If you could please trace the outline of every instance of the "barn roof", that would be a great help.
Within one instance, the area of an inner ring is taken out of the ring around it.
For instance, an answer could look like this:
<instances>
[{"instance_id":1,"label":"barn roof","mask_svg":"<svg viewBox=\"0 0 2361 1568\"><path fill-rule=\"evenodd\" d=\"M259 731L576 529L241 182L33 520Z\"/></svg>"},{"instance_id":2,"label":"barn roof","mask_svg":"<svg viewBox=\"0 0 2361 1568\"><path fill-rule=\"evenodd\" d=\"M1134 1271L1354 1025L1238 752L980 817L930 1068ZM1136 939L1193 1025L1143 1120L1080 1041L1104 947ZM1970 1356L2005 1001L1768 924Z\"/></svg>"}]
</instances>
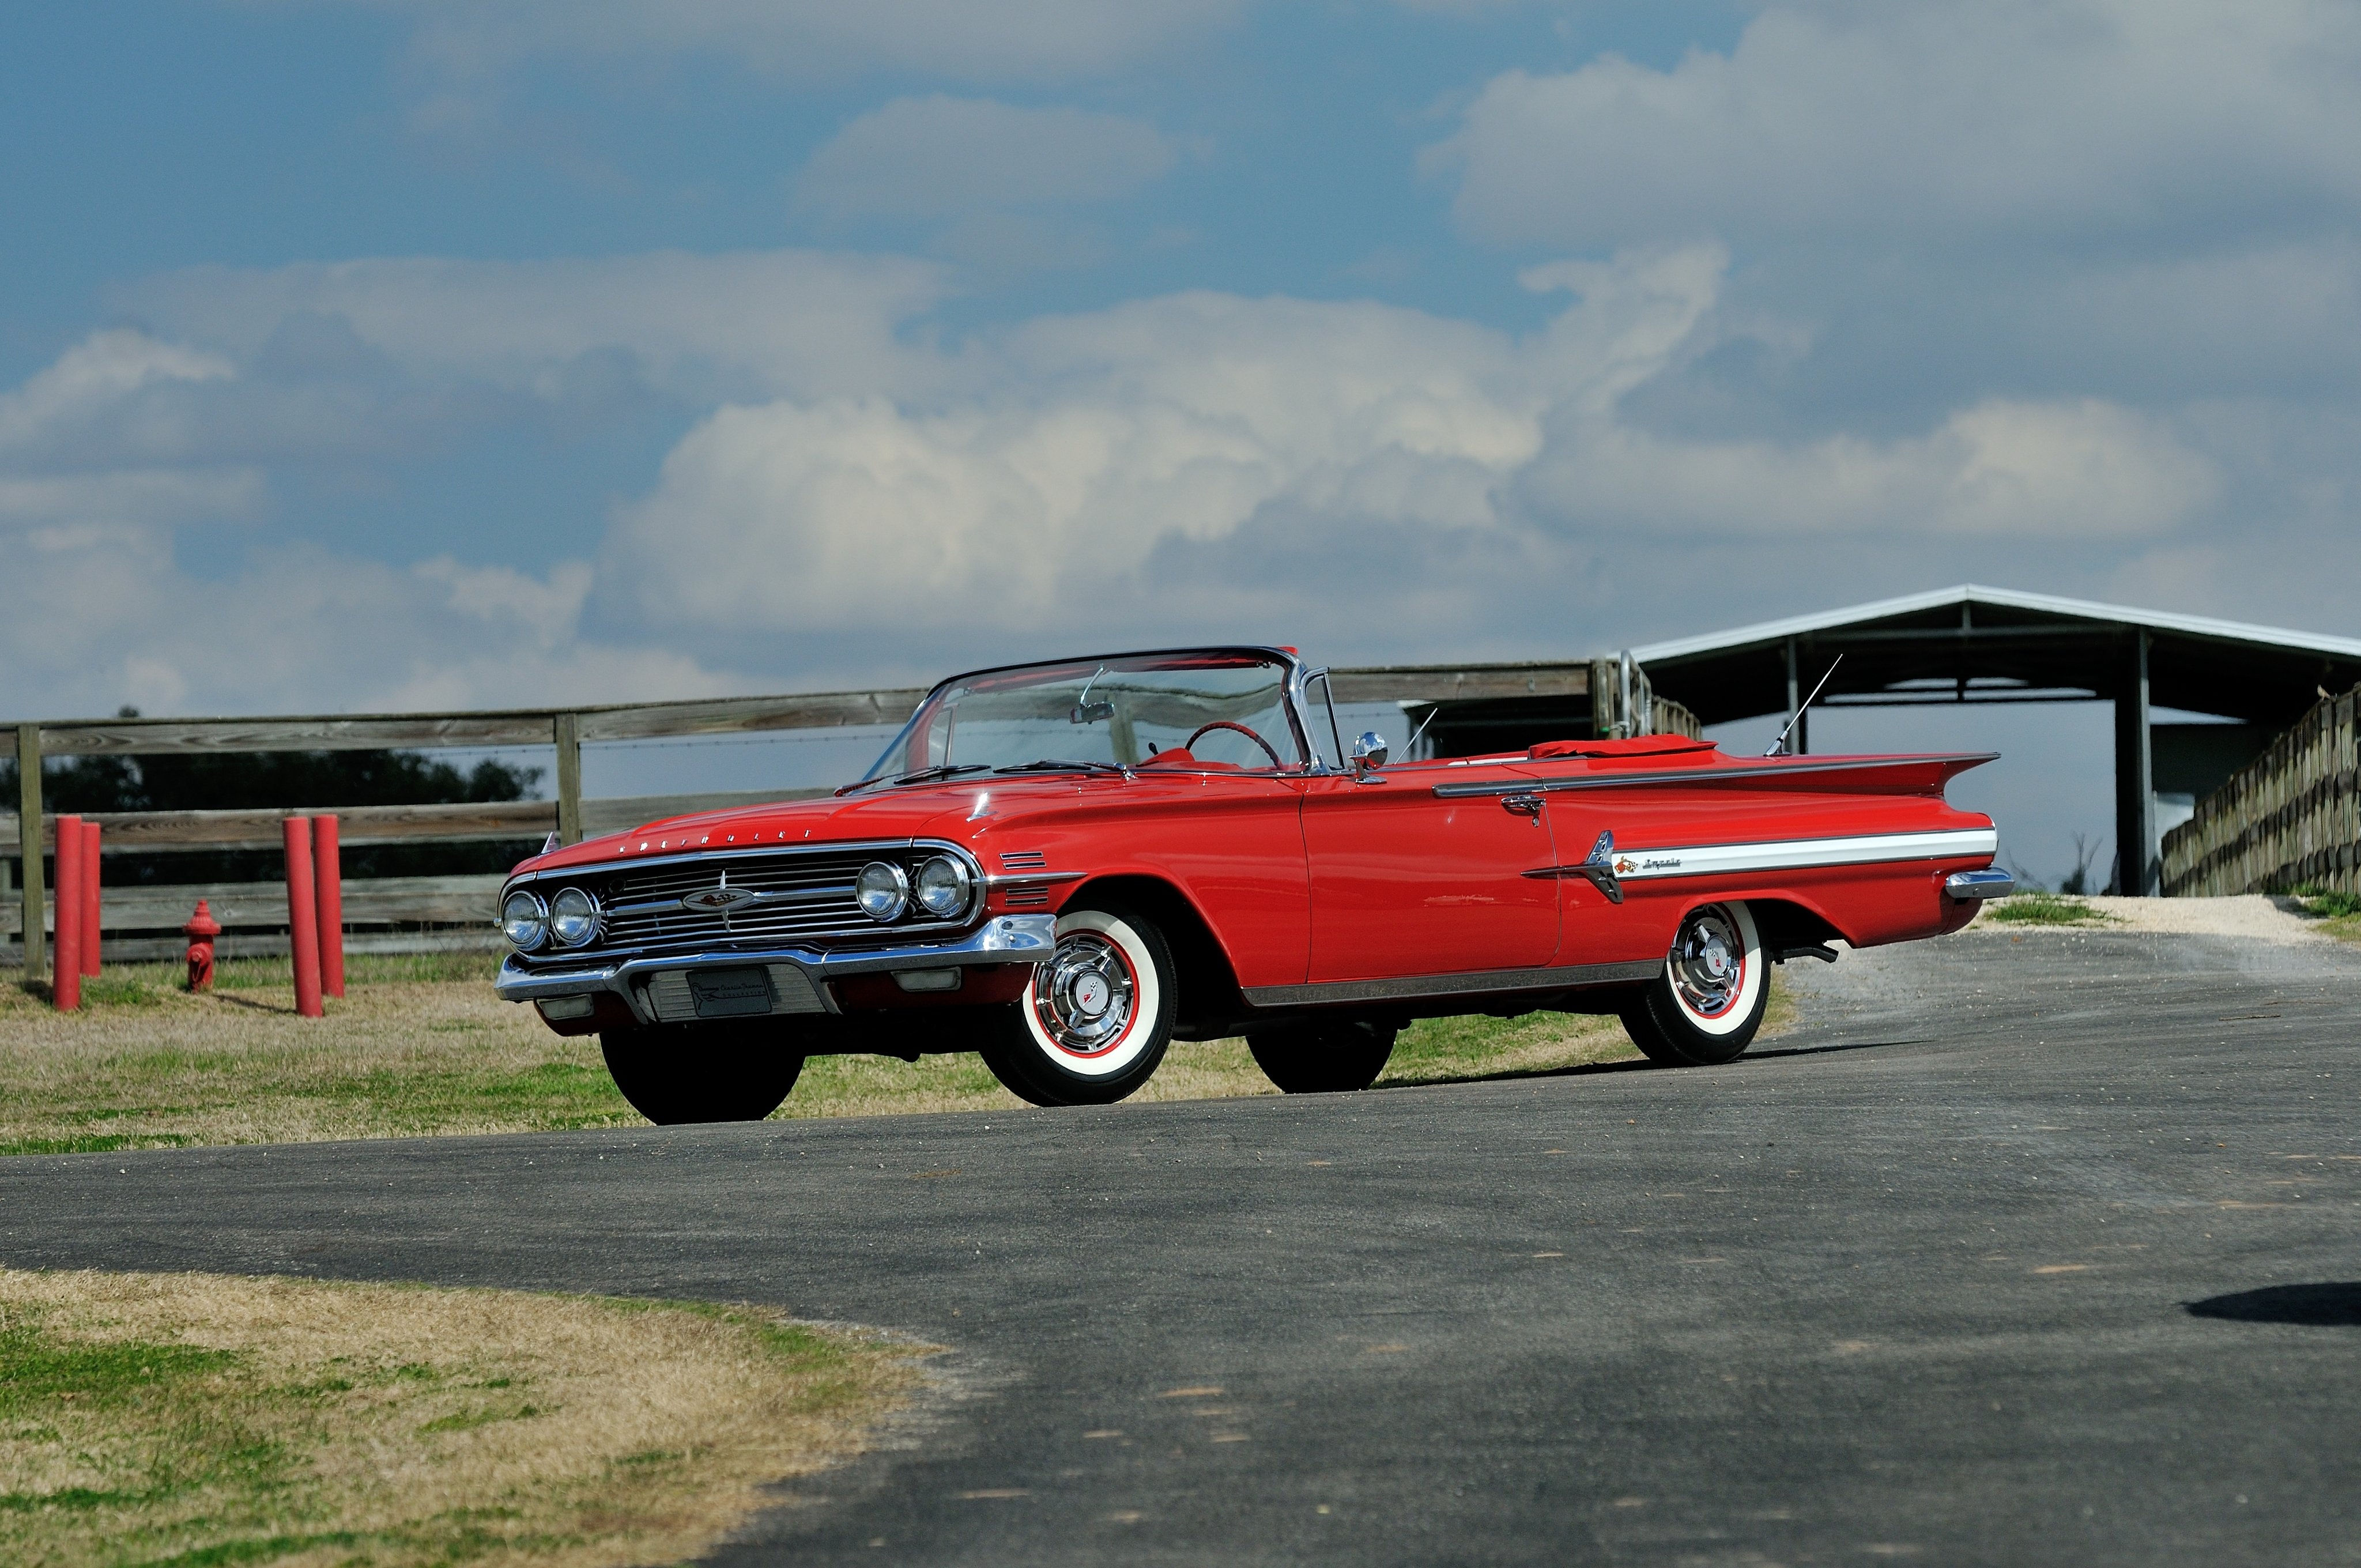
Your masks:
<instances>
[{"instance_id":1,"label":"barn roof","mask_svg":"<svg viewBox=\"0 0 2361 1568\"><path fill-rule=\"evenodd\" d=\"M1822 701L1827 707L2103 700L2123 694L2143 637L2153 704L2277 726L2293 721L2324 688L2337 692L2361 684L2361 640L1971 585L1959 586L1633 649L1659 694L1685 703L1708 724L1788 710L1791 649L1795 677L1806 693L1843 655Z\"/></svg>"}]
</instances>

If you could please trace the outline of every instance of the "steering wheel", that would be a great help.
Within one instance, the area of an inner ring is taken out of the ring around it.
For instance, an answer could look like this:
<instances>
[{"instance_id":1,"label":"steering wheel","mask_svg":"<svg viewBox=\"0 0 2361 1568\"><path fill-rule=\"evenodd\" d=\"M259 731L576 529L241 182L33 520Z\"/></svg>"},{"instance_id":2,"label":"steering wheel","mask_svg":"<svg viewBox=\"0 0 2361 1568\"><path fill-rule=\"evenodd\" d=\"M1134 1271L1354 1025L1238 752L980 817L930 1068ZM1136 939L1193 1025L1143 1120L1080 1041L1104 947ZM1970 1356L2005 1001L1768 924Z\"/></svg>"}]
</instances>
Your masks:
<instances>
[{"instance_id":1,"label":"steering wheel","mask_svg":"<svg viewBox=\"0 0 2361 1568\"><path fill-rule=\"evenodd\" d=\"M1255 742L1270 759L1274 769L1283 769L1285 765L1273 747L1252 729L1243 724L1225 720L1214 720L1199 727L1183 744L1183 749L1193 751L1196 741L1210 731L1217 729L1232 730L1243 734Z\"/></svg>"}]
</instances>

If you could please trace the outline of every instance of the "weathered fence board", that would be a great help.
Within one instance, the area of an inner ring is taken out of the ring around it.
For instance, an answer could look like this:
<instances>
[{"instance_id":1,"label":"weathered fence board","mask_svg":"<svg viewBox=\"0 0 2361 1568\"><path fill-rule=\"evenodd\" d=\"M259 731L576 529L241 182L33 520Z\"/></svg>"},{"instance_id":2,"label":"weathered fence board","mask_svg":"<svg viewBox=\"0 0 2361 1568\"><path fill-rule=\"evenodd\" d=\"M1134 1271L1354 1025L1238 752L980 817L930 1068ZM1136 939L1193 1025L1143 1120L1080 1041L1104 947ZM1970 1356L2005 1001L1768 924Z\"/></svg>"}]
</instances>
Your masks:
<instances>
[{"instance_id":1,"label":"weathered fence board","mask_svg":"<svg viewBox=\"0 0 2361 1568\"><path fill-rule=\"evenodd\" d=\"M340 843L345 847L420 841L445 842L523 840L542 838L557 827L556 804L546 800L472 804L370 807L302 808L87 815L101 826L103 851L109 855L196 850L278 850L283 841L280 822L285 817L331 811L338 817ZM582 803L585 829L591 835L620 831L667 817L824 795L823 790L703 793L690 795L592 798ZM15 853L19 848L16 816L0 816L0 854ZM44 817L42 844L53 849L56 819Z\"/></svg>"},{"instance_id":2,"label":"weathered fence board","mask_svg":"<svg viewBox=\"0 0 2361 1568\"><path fill-rule=\"evenodd\" d=\"M102 902L103 931L156 931L175 929L189 919L199 899L206 900L212 916L226 928L284 927L289 919L287 891L282 882L104 888ZM343 911L346 925L492 925L501 878L499 874L448 877L386 878L346 883ZM15 936L22 927L18 910L0 911L0 934ZM53 927L54 899L45 902L44 927Z\"/></svg>"},{"instance_id":3,"label":"weathered fence board","mask_svg":"<svg viewBox=\"0 0 2361 1568\"><path fill-rule=\"evenodd\" d=\"M2200 806L2191 820L2166 835L2163 847L2164 885L2169 895L2215 895L2282 891L2307 884L2361 894L2361 749L2356 749L2356 719L2361 719L2361 687L2341 696L2323 700Z\"/></svg>"}]
</instances>

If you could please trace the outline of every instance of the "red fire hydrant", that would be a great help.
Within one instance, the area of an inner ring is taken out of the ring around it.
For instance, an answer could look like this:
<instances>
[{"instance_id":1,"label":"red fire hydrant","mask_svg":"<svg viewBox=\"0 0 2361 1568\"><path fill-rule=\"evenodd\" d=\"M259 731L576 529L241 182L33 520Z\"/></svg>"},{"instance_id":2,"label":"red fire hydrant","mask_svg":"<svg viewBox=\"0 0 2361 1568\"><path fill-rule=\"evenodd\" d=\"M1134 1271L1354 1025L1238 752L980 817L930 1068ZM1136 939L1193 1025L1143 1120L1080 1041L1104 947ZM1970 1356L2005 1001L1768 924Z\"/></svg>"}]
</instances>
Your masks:
<instances>
[{"instance_id":1,"label":"red fire hydrant","mask_svg":"<svg viewBox=\"0 0 2361 1568\"><path fill-rule=\"evenodd\" d=\"M223 927L210 916L208 901L201 899L191 920L182 927L182 932L190 939L187 953L188 988L192 993L208 992L214 980L214 939L222 933Z\"/></svg>"}]
</instances>

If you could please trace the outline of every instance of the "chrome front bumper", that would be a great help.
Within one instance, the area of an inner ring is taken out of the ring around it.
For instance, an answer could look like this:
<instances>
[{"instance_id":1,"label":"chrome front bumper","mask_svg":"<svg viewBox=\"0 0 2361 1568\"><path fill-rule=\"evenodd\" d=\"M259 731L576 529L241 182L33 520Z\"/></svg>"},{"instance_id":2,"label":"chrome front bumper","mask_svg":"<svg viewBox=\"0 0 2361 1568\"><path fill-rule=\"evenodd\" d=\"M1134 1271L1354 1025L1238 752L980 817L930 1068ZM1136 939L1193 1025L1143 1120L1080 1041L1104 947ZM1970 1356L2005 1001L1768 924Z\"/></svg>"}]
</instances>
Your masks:
<instances>
[{"instance_id":1,"label":"chrome front bumper","mask_svg":"<svg viewBox=\"0 0 2361 1568\"><path fill-rule=\"evenodd\" d=\"M2010 896L2015 889L2013 874L1996 868L1952 873L1944 880L1944 891L1949 897L1962 901L1978 901Z\"/></svg>"},{"instance_id":2,"label":"chrome front bumper","mask_svg":"<svg viewBox=\"0 0 2361 1568\"><path fill-rule=\"evenodd\" d=\"M642 1023L655 1023L645 998L646 984L658 975L700 970L795 965L818 987L823 980L877 973L994 964L1047 962L1056 948L1056 915L1047 913L994 916L968 936L953 941L896 948L827 951L803 946L631 958L618 963L568 970L526 970L512 955L504 961L494 986L502 1000L520 1003L607 992L620 996Z\"/></svg>"}]
</instances>

